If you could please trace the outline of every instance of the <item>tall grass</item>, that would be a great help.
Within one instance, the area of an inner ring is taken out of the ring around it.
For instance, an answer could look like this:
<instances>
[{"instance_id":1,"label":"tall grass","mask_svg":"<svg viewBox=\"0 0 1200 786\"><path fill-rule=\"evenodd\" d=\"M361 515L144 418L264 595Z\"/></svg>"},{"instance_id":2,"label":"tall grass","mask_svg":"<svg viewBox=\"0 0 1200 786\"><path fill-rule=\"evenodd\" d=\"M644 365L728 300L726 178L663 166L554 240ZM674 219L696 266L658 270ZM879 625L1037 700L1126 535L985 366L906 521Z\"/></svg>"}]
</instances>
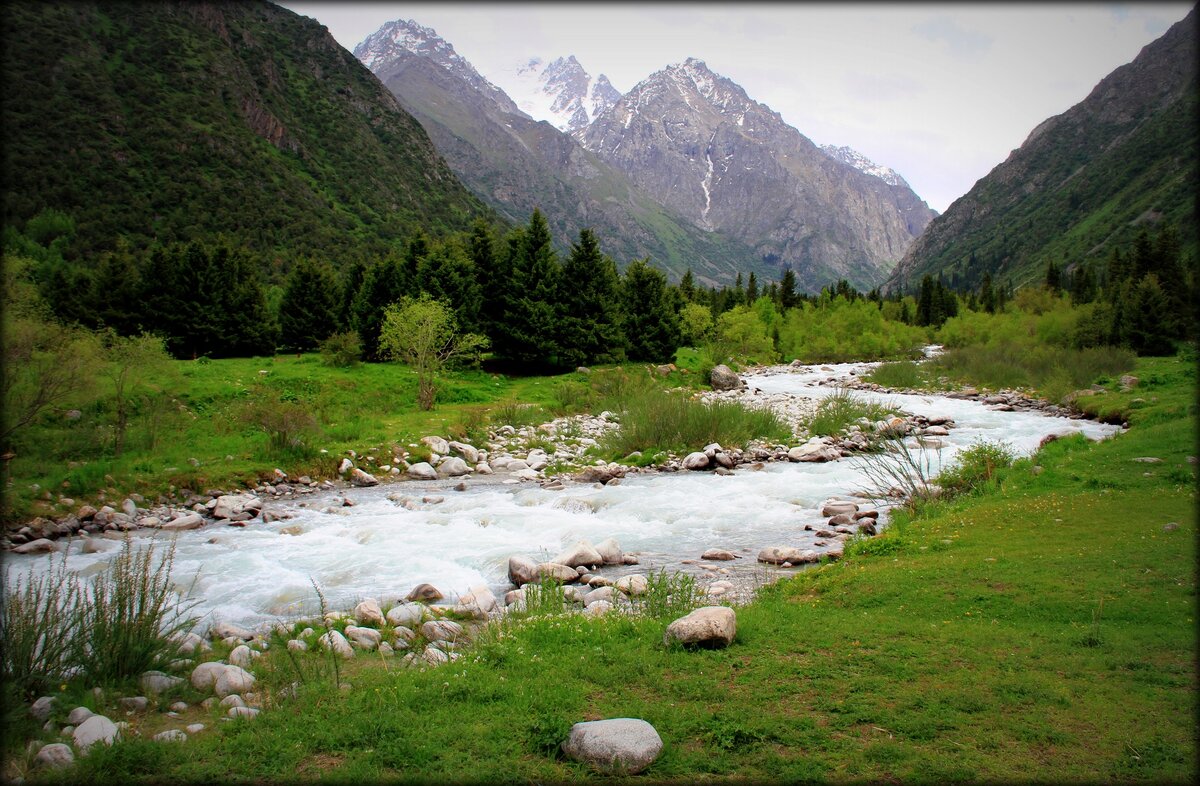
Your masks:
<instances>
[{"instance_id":1,"label":"tall grass","mask_svg":"<svg viewBox=\"0 0 1200 786\"><path fill-rule=\"evenodd\" d=\"M1005 443L980 441L960 452L952 466L941 471L934 480L946 495L958 495L974 493L988 486L999 471L1012 465L1016 457L1011 447Z\"/></svg>"},{"instance_id":2,"label":"tall grass","mask_svg":"<svg viewBox=\"0 0 1200 786\"><path fill-rule=\"evenodd\" d=\"M175 548L173 541L161 559L155 561L153 545L137 551L128 538L106 572L96 576L80 598L75 659L82 670L94 681L111 684L134 678L148 670L164 668L180 655L177 635L193 628L198 619L187 615L196 602L183 602L175 593L171 579Z\"/></svg>"},{"instance_id":3,"label":"tall grass","mask_svg":"<svg viewBox=\"0 0 1200 786\"><path fill-rule=\"evenodd\" d=\"M66 568L67 556L65 551L61 559L52 563L50 570L39 574L31 567L23 578L11 577L6 568L2 580L3 602L0 617L0 671L6 684L23 696L33 696L65 678L69 671L80 619L74 611L83 591L78 576Z\"/></svg>"},{"instance_id":4,"label":"tall grass","mask_svg":"<svg viewBox=\"0 0 1200 786\"><path fill-rule=\"evenodd\" d=\"M706 602L705 596L698 586L694 576L681 572L667 573L664 568L656 573L650 573L647 577L647 589L643 594L632 597L634 610L637 614L655 619L676 618L686 615Z\"/></svg>"},{"instance_id":5,"label":"tall grass","mask_svg":"<svg viewBox=\"0 0 1200 786\"><path fill-rule=\"evenodd\" d=\"M862 377L867 381L886 387L911 389L923 387L928 383L922 367L912 360L881 363L868 374Z\"/></svg>"},{"instance_id":6,"label":"tall grass","mask_svg":"<svg viewBox=\"0 0 1200 786\"><path fill-rule=\"evenodd\" d=\"M967 346L950 350L928 362L931 371L954 379L992 388L1034 387L1048 400L1059 402L1070 392L1089 385L1098 378L1116 376L1134 368L1136 357L1130 350L1108 347L1096 347L1084 349L1039 345L1013 341L993 344Z\"/></svg>"},{"instance_id":7,"label":"tall grass","mask_svg":"<svg viewBox=\"0 0 1200 786\"><path fill-rule=\"evenodd\" d=\"M861 469L869 484L863 491L869 498L877 500L902 500L908 508L914 509L922 502L932 498L937 494L937 488L933 483L935 449L929 448L919 436L916 448L909 447L903 436L897 435L884 438L882 451L861 454Z\"/></svg>"},{"instance_id":8,"label":"tall grass","mask_svg":"<svg viewBox=\"0 0 1200 786\"><path fill-rule=\"evenodd\" d=\"M621 427L604 438L601 447L613 455L625 456L634 451L650 452L661 450L682 452L715 442L728 446L742 445L757 437L782 442L791 438L791 431L778 416L766 410L751 409L735 402L695 400L680 392L645 390L629 396L619 410Z\"/></svg>"},{"instance_id":9,"label":"tall grass","mask_svg":"<svg viewBox=\"0 0 1200 786\"><path fill-rule=\"evenodd\" d=\"M874 422L891 416L895 411L883 405L868 401L845 388L840 388L837 392L821 400L807 425L810 434L817 436L837 436L862 419Z\"/></svg>"}]
</instances>

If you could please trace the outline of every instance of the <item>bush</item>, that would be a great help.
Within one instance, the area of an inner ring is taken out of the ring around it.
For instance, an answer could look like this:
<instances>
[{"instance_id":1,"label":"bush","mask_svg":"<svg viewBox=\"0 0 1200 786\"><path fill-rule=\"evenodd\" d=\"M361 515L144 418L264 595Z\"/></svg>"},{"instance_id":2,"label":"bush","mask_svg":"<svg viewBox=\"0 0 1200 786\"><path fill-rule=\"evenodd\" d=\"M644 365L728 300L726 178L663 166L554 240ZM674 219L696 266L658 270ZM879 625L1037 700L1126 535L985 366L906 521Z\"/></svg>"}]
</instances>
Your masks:
<instances>
[{"instance_id":1,"label":"bush","mask_svg":"<svg viewBox=\"0 0 1200 786\"><path fill-rule=\"evenodd\" d=\"M76 661L93 682L112 684L135 678L147 670L166 668L170 662L180 656L177 635L191 629L198 620L185 615L194 604L181 603L173 588L170 575L174 560L174 542L155 566L153 546L135 551L131 540L127 539L106 573L96 577L83 595L78 614L78 637L74 648Z\"/></svg>"},{"instance_id":2,"label":"bush","mask_svg":"<svg viewBox=\"0 0 1200 786\"><path fill-rule=\"evenodd\" d=\"M959 495L975 492L989 483L999 469L1010 467L1016 458L1010 446L1004 443L980 441L958 454L955 464L939 473L934 481L946 495Z\"/></svg>"},{"instance_id":3,"label":"bush","mask_svg":"<svg viewBox=\"0 0 1200 786\"><path fill-rule=\"evenodd\" d=\"M858 421L864 418L872 422L887 418L894 414L892 410L883 405L870 402L856 395L847 389L843 388L821 400L814 414L807 424L809 434L817 436L835 436L841 434Z\"/></svg>"},{"instance_id":4,"label":"bush","mask_svg":"<svg viewBox=\"0 0 1200 786\"><path fill-rule=\"evenodd\" d=\"M24 580L11 578L7 569L2 576L4 590L3 613L0 617L0 646L4 650L0 665L4 682L22 696L33 697L67 677L79 622L75 609L81 598L81 587L77 576L66 568L67 556L65 552L60 560L47 571L37 575L31 566Z\"/></svg>"},{"instance_id":5,"label":"bush","mask_svg":"<svg viewBox=\"0 0 1200 786\"><path fill-rule=\"evenodd\" d=\"M362 350L361 341L358 333L352 330L333 334L319 344L319 349L323 363L328 366L344 368L352 367L358 364L362 357Z\"/></svg>"},{"instance_id":6,"label":"bush","mask_svg":"<svg viewBox=\"0 0 1200 786\"><path fill-rule=\"evenodd\" d=\"M268 438L268 452L275 456L293 456L310 452L309 442L319 431L316 418L305 404L295 401L271 400L257 395L242 406L239 417L242 422L264 432Z\"/></svg>"}]
</instances>

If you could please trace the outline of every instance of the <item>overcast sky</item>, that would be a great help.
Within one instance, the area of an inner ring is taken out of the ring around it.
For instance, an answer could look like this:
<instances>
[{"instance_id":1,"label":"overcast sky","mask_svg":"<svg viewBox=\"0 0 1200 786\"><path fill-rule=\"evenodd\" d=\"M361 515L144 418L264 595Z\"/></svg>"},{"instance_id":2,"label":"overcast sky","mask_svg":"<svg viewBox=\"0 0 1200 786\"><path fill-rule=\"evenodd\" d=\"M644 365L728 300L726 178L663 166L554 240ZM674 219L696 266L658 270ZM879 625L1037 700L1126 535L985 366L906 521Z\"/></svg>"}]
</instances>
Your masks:
<instances>
[{"instance_id":1,"label":"overcast sky","mask_svg":"<svg viewBox=\"0 0 1200 786\"><path fill-rule=\"evenodd\" d=\"M941 211L1009 155L1041 120L1064 111L1087 96L1096 83L1187 14L1189 3L1014 5L817 4L485 3L314 2L285 0L279 4L321 22L349 50L388 21L408 18L435 30L486 77L505 89L505 74L515 63L574 54L590 75L605 74L622 93L653 72L693 55L742 86L751 98L765 104L817 144L848 145L900 173L934 209Z\"/></svg>"}]
</instances>

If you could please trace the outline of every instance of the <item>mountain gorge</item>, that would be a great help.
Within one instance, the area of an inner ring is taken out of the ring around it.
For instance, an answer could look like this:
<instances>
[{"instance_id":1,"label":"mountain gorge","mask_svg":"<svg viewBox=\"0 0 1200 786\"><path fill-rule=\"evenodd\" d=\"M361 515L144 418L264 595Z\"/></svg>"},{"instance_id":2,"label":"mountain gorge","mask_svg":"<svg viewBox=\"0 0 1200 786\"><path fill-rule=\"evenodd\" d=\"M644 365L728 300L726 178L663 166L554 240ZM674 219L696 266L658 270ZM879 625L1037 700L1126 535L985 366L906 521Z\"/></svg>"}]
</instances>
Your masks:
<instances>
[{"instance_id":1,"label":"mountain gorge","mask_svg":"<svg viewBox=\"0 0 1200 786\"><path fill-rule=\"evenodd\" d=\"M619 262L646 255L677 278L689 268L706 284L730 283L739 272L774 281L789 266L803 289L815 290L842 277L865 289L880 283L934 214L901 179L893 184L823 151L736 85L694 60L658 72L621 97L602 74L594 80L574 57L530 61L516 70L526 87L516 102L471 69L464 74L462 58L432 30L410 21L389 23L356 47L355 53L423 124L456 173L493 208L516 221L541 206L559 239L571 239L584 227L595 228Z\"/></svg>"},{"instance_id":2,"label":"mountain gorge","mask_svg":"<svg viewBox=\"0 0 1200 786\"><path fill-rule=\"evenodd\" d=\"M491 214L455 177L420 126L355 58L342 48L322 25L268 2L92 3L14 3L3 14L4 222L17 227L47 208L67 213L76 227L68 257L80 260L123 237L136 248L157 240L209 239L220 234L240 246L268 255L322 254L336 262L378 253L420 228L435 233L467 228L472 218Z\"/></svg>"},{"instance_id":3,"label":"mountain gorge","mask_svg":"<svg viewBox=\"0 0 1200 786\"><path fill-rule=\"evenodd\" d=\"M1197 48L1195 9L1158 39L1144 47L1135 59L1104 78L1082 102L1036 126L1021 146L946 210L911 247L886 283L890 289L911 290L923 275L943 276L959 286L976 287L985 271L1018 286L1041 278L1050 262L1062 268L1102 265L1114 249L1129 247L1143 226L1164 221L1177 228L1184 248L1196 248L1195 201L1196 188Z\"/></svg>"}]
</instances>

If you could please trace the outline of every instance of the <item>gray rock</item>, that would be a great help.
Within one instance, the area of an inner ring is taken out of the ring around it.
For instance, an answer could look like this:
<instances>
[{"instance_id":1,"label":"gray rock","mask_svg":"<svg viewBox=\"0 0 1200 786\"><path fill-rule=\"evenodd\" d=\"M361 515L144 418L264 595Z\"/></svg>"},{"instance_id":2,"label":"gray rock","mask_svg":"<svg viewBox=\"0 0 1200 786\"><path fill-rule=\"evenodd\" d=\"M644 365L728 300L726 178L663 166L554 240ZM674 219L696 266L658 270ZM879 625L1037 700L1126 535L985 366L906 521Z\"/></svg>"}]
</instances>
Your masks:
<instances>
[{"instance_id":1,"label":"gray rock","mask_svg":"<svg viewBox=\"0 0 1200 786\"><path fill-rule=\"evenodd\" d=\"M87 719L95 714L90 709L80 706L71 710L67 717L67 724L77 726Z\"/></svg>"},{"instance_id":2,"label":"gray rock","mask_svg":"<svg viewBox=\"0 0 1200 786\"><path fill-rule=\"evenodd\" d=\"M308 647L307 643L301 640L295 639L287 641L286 646L289 651L296 652L302 652L307 651Z\"/></svg>"},{"instance_id":3,"label":"gray rock","mask_svg":"<svg viewBox=\"0 0 1200 786\"><path fill-rule=\"evenodd\" d=\"M141 696L135 697L123 697L118 699L119 706L128 711L139 712L145 711L148 706L148 698Z\"/></svg>"},{"instance_id":4,"label":"gray rock","mask_svg":"<svg viewBox=\"0 0 1200 786\"><path fill-rule=\"evenodd\" d=\"M536 564L537 574L535 581L539 581L543 579L549 579L559 583L569 583L579 580L579 573L572 567L552 562L545 562Z\"/></svg>"},{"instance_id":5,"label":"gray rock","mask_svg":"<svg viewBox=\"0 0 1200 786\"><path fill-rule=\"evenodd\" d=\"M345 637L359 647L366 650L373 650L377 648L382 640L382 634L377 630L373 628L354 626L347 626L345 630Z\"/></svg>"},{"instance_id":6,"label":"gray rock","mask_svg":"<svg viewBox=\"0 0 1200 786\"><path fill-rule=\"evenodd\" d=\"M261 501L256 497L246 494L241 495L223 495L218 497L212 511L213 519L228 520L241 513L251 511L258 511L261 507Z\"/></svg>"},{"instance_id":7,"label":"gray rock","mask_svg":"<svg viewBox=\"0 0 1200 786\"><path fill-rule=\"evenodd\" d=\"M549 561L574 568L602 564L604 559L597 549L587 540L580 540Z\"/></svg>"},{"instance_id":8,"label":"gray rock","mask_svg":"<svg viewBox=\"0 0 1200 786\"><path fill-rule=\"evenodd\" d=\"M26 543L22 544L12 549L14 553L23 554L50 553L59 551L58 545L54 541L44 538L39 538Z\"/></svg>"},{"instance_id":9,"label":"gray rock","mask_svg":"<svg viewBox=\"0 0 1200 786\"><path fill-rule=\"evenodd\" d=\"M620 578L615 582L614 587L618 590L630 596L636 596L644 594L648 589L648 580L646 576L639 574L630 574Z\"/></svg>"},{"instance_id":10,"label":"gray rock","mask_svg":"<svg viewBox=\"0 0 1200 786\"><path fill-rule=\"evenodd\" d=\"M609 612L614 608L614 604L606 600L599 600L586 605L582 613L587 616L597 616L605 614Z\"/></svg>"},{"instance_id":11,"label":"gray rock","mask_svg":"<svg viewBox=\"0 0 1200 786\"><path fill-rule=\"evenodd\" d=\"M414 603L404 603L394 607L387 612L386 619L388 623L396 627L412 628L423 620L426 612L424 606Z\"/></svg>"},{"instance_id":12,"label":"gray rock","mask_svg":"<svg viewBox=\"0 0 1200 786\"><path fill-rule=\"evenodd\" d=\"M600 554L604 564L622 564L623 560L623 554L617 540L613 538L609 538L596 545L596 551Z\"/></svg>"},{"instance_id":13,"label":"gray rock","mask_svg":"<svg viewBox=\"0 0 1200 786\"><path fill-rule=\"evenodd\" d=\"M714 390L739 390L743 385L741 378L726 365L721 364L714 367L710 374L710 381L711 385Z\"/></svg>"},{"instance_id":14,"label":"gray rock","mask_svg":"<svg viewBox=\"0 0 1200 786\"><path fill-rule=\"evenodd\" d=\"M221 698L234 693L241 694L251 689L255 682L255 678L252 674L237 666L229 665L219 674L214 684L214 691L217 697Z\"/></svg>"},{"instance_id":15,"label":"gray rock","mask_svg":"<svg viewBox=\"0 0 1200 786\"><path fill-rule=\"evenodd\" d=\"M669 644L674 641L684 645L716 648L728 646L734 640L736 633L736 615L733 609L725 606L710 606L697 609L669 624L664 634L664 644Z\"/></svg>"},{"instance_id":16,"label":"gray rock","mask_svg":"<svg viewBox=\"0 0 1200 786\"><path fill-rule=\"evenodd\" d=\"M191 734L197 734L205 729L205 724L201 723L193 723L185 727L186 733Z\"/></svg>"},{"instance_id":17,"label":"gray rock","mask_svg":"<svg viewBox=\"0 0 1200 786\"><path fill-rule=\"evenodd\" d=\"M738 558L737 555L730 551L722 549L713 548L705 551L700 558L704 560L719 561L730 561Z\"/></svg>"},{"instance_id":18,"label":"gray rock","mask_svg":"<svg viewBox=\"0 0 1200 786\"><path fill-rule=\"evenodd\" d=\"M469 464L474 465L479 463L479 452L474 446L464 443L456 441L450 441L448 444L449 451L453 452Z\"/></svg>"},{"instance_id":19,"label":"gray rock","mask_svg":"<svg viewBox=\"0 0 1200 786\"><path fill-rule=\"evenodd\" d=\"M430 584L426 583L422 583L413 588L406 597L406 601L414 601L433 602L441 599L445 596L437 588Z\"/></svg>"},{"instance_id":20,"label":"gray rock","mask_svg":"<svg viewBox=\"0 0 1200 786\"><path fill-rule=\"evenodd\" d=\"M378 485L379 481L375 477L361 469L356 468L351 471L349 480L352 485L356 487L368 487Z\"/></svg>"},{"instance_id":21,"label":"gray rock","mask_svg":"<svg viewBox=\"0 0 1200 786\"><path fill-rule=\"evenodd\" d=\"M794 565L816 562L820 558L814 550L802 550L796 547L784 546L773 546L761 550L756 559L761 562L780 565L787 563Z\"/></svg>"},{"instance_id":22,"label":"gray rock","mask_svg":"<svg viewBox=\"0 0 1200 786\"><path fill-rule=\"evenodd\" d=\"M421 438L420 442L427 446L431 452L446 456L450 451L450 445L444 438L437 436L426 436Z\"/></svg>"},{"instance_id":23,"label":"gray rock","mask_svg":"<svg viewBox=\"0 0 1200 786\"><path fill-rule=\"evenodd\" d=\"M464 630L460 624L451 620L435 620L424 623L421 627L421 633L429 642L446 641L455 641L462 637Z\"/></svg>"},{"instance_id":24,"label":"gray rock","mask_svg":"<svg viewBox=\"0 0 1200 786\"><path fill-rule=\"evenodd\" d=\"M452 456L447 458L440 463L437 470L438 476L449 477L459 477L470 473L470 466L461 458Z\"/></svg>"},{"instance_id":25,"label":"gray rock","mask_svg":"<svg viewBox=\"0 0 1200 786\"><path fill-rule=\"evenodd\" d=\"M167 692L184 683L182 678L172 676L156 671L149 671L142 674L140 680L140 684L143 690L151 694L155 694Z\"/></svg>"},{"instance_id":26,"label":"gray rock","mask_svg":"<svg viewBox=\"0 0 1200 786\"><path fill-rule=\"evenodd\" d=\"M410 466L406 473L411 478L421 480L436 480L438 476L436 469L426 462L419 462Z\"/></svg>"},{"instance_id":27,"label":"gray rock","mask_svg":"<svg viewBox=\"0 0 1200 786\"><path fill-rule=\"evenodd\" d=\"M74 754L69 745L62 743L52 743L42 746L35 758L35 765L40 768L61 769L73 766L75 759Z\"/></svg>"},{"instance_id":28,"label":"gray rock","mask_svg":"<svg viewBox=\"0 0 1200 786\"><path fill-rule=\"evenodd\" d=\"M112 745L119 735L119 729L108 717L93 715L85 720L72 731L72 737L76 747L84 756L92 746L97 743Z\"/></svg>"},{"instance_id":29,"label":"gray rock","mask_svg":"<svg viewBox=\"0 0 1200 786\"><path fill-rule=\"evenodd\" d=\"M344 658L350 658L354 657L354 650L343 634L336 630L331 630L321 636L318 640L322 647Z\"/></svg>"},{"instance_id":30,"label":"gray rock","mask_svg":"<svg viewBox=\"0 0 1200 786\"><path fill-rule=\"evenodd\" d=\"M822 506L821 513L822 517L830 517L842 514L852 515L858 511L858 506L856 503L832 500L827 502Z\"/></svg>"},{"instance_id":31,"label":"gray rock","mask_svg":"<svg viewBox=\"0 0 1200 786\"><path fill-rule=\"evenodd\" d=\"M682 465L684 469L692 471L697 471L706 469L710 465L710 460L706 453L698 451L690 453L683 458Z\"/></svg>"},{"instance_id":32,"label":"gray rock","mask_svg":"<svg viewBox=\"0 0 1200 786\"><path fill-rule=\"evenodd\" d=\"M661 738L653 726L641 719L616 718L574 724L567 739L562 745L562 750L570 759L584 763L601 773L631 775L643 771L653 763L661 753L663 746Z\"/></svg>"},{"instance_id":33,"label":"gray rock","mask_svg":"<svg viewBox=\"0 0 1200 786\"><path fill-rule=\"evenodd\" d=\"M220 700L219 705L223 708L227 708L237 706L246 706L245 702L241 696L237 694L231 694Z\"/></svg>"},{"instance_id":34,"label":"gray rock","mask_svg":"<svg viewBox=\"0 0 1200 786\"><path fill-rule=\"evenodd\" d=\"M204 519L199 513L189 513L180 516L162 525L159 529L170 531L179 531L196 529L203 525Z\"/></svg>"},{"instance_id":35,"label":"gray rock","mask_svg":"<svg viewBox=\"0 0 1200 786\"><path fill-rule=\"evenodd\" d=\"M231 718L236 719L240 718L253 719L259 715L260 710L256 708L242 706L240 707L232 707L228 709L226 715Z\"/></svg>"},{"instance_id":36,"label":"gray rock","mask_svg":"<svg viewBox=\"0 0 1200 786\"><path fill-rule=\"evenodd\" d=\"M340 475L344 475L353 469L353 464L349 458L343 458L340 463L338 468L338 472Z\"/></svg>"},{"instance_id":37,"label":"gray rock","mask_svg":"<svg viewBox=\"0 0 1200 786\"><path fill-rule=\"evenodd\" d=\"M177 729L168 729L153 735L152 740L162 742L183 742L187 740L187 735L184 731Z\"/></svg>"},{"instance_id":38,"label":"gray rock","mask_svg":"<svg viewBox=\"0 0 1200 786\"><path fill-rule=\"evenodd\" d=\"M241 640L244 642L253 639L255 635L254 632L242 626L226 622L220 622L213 626L211 633L214 639L222 640L229 637L233 637Z\"/></svg>"},{"instance_id":39,"label":"gray rock","mask_svg":"<svg viewBox=\"0 0 1200 786\"><path fill-rule=\"evenodd\" d=\"M53 711L53 707L57 702L56 698L49 696L43 696L34 701L31 706L29 711L31 716L40 722L46 722L50 717Z\"/></svg>"},{"instance_id":40,"label":"gray rock","mask_svg":"<svg viewBox=\"0 0 1200 786\"><path fill-rule=\"evenodd\" d=\"M367 598L357 604L352 612L355 619L360 625L371 625L378 626L384 624L385 619L379 601L373 598Z\"/></svg>"}]
</instances>

